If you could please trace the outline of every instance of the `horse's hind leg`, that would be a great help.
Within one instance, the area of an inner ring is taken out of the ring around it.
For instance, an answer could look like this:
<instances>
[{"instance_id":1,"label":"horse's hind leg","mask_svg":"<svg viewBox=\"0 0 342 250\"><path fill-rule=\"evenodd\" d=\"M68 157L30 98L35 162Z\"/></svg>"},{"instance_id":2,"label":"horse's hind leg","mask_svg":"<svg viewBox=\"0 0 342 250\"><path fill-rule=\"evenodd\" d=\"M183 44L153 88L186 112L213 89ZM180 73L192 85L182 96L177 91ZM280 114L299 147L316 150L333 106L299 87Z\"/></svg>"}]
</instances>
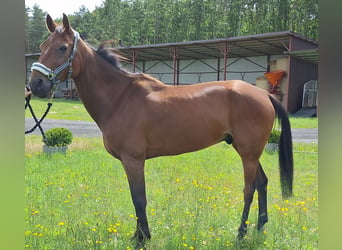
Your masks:
<instances>
[{"instance_id":1,"label":"horse's hind leg","mask_svg":"<svg viewBox=\"0 0 342 250\"><path fill-rule=\"evenodd\" d=\"M267 208L267 186L268 180L266 175L263 170L261 165L260 162L259 162L255 184L258 194L259 214L257 228L260 232L263 228L264 224L268 221Z\"/></svg>"},{"instance_id":2,"label":"horse's hind leg","mask_svg":"<svg viewBox=\"0 0 342 250\"><path fill-rule=\"evenodd\" d=\"M248 219L249 212L251 203L252 203L255 190L256 186L255 183L257 172L258 162L252 161L244 161L243 159L244 175L244 180L245 184L244 189L244 207L241 219L241 223L239 228L238 231L238 239L241 239L246 235L247 231L247 226L246 222Z\"/></svg>"},{"instance_id":3,"label":"horse's hind leg","mask_svg":"<svg viewBox=\"0 0 342 250\"><path fill-rule=\"evenodd\" d=\"M238 230L238 239L242 239L246 235L247 231L247 226L246 222L248 219L249 212L251 203L252 203L255 190L256 188L258 192L259 213L257 229L260 231L263 229L264 224L268 221L267 208L267 184L268 180L262 168L260 163L257 161L247 161L249 162L244 161L243 166L244 164L244 176L245 180L244 195L244 207L242 215L241 222L240 226Z\"/></svg>"}]
</instances>

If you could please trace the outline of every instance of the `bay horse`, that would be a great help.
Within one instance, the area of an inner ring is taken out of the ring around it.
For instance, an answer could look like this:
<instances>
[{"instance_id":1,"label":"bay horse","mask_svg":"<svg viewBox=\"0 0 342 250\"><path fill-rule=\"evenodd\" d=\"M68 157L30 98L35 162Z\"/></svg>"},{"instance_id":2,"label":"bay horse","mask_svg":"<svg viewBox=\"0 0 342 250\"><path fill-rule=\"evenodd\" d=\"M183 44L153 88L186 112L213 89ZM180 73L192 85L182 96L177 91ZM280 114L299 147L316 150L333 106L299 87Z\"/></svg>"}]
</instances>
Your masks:
<instances>
[{"instance_id":1,"label":"bay horse","mask_svg":"<svg viewBox=\"0 0 342 250\"><path fill-rule=\"evenodd\" d=\"M137 223L135 235L138 244L151 237L146 214L147 201L145 188L144 169L145 160L158 156L175 155L202 149L223 141L230 143L241 157L244 173L244 206L237 238L242 239L247 232L247 219L255 190L257 189L259 209L257 230L262 230L264 225L268 220L267 211L267 177L263 170L259 160L273 127L276 115L280 121L282 131L279 146L280 181L283 197L292 196L293 172L293 157L291 133L289 119L282 105L266 91L240 80L216 81L184 86L169 86L146 74L129 73L120 66L118 52L102 44L97 50L87 45L70 25L67 15L63 14L63 24L56 24L48 14L46 24L50 34L46 41L41 44L41 54L37 62L33 63L29 85L34 95L40 97L48 97L55 85L69 78L74 80L79 96L85 107L102 132L105 149L114 157L120 160L127 175L132 199L136 211Z\"/></svg>"}]
</instances>

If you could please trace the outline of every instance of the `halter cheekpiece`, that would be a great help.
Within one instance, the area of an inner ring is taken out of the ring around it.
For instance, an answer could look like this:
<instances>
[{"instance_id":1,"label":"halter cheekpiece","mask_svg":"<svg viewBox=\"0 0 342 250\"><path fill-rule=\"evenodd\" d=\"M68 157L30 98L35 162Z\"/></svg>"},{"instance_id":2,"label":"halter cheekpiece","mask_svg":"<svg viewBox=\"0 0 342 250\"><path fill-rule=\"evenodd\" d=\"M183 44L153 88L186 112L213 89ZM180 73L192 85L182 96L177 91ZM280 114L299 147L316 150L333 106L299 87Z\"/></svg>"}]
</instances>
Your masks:
<instances>
[{"instance_id":1,"label":"halter cheekpiece","mask_svg":"<svg viewBox=\"0 0 342 250\"><path fill-rule=\"evenodd\" d=\"M77 44L80 37L78 32L74 30L73 31L74 35L73 48L72 52L69 58L62 64L56 68L55 69L51 69L44 65L44 64L37 62L33 63L31 67L31 71L35 70L41 73L46 76L50 81L52 85L53 86L57 84L61 83L61 80L56 77L65 69L69 67L68 74L67 78L64 80L67 80L71 78L72 74L72 62L77 51Z\"/></svg>"}]
</instances>

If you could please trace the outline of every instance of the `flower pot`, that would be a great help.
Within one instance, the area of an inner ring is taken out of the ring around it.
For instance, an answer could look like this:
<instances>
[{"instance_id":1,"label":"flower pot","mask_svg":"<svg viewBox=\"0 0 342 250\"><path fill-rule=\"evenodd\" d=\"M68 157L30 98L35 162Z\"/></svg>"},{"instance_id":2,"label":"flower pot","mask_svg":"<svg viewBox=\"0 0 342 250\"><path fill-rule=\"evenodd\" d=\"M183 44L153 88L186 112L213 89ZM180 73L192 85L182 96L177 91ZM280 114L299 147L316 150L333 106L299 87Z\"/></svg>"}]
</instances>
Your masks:
<instances>
[{"instance_id":1,"label":"flower pot","mask_svg":"<svg viewBox=\"0 0 342 250\"><path fill-rule=\"evenodd\" d=\"M68 147L67 145L63 146L47 146L45 143L43 146L43 152L48 154L55 153L61 153L66 154Z\"/></svg>"}]
</instances>

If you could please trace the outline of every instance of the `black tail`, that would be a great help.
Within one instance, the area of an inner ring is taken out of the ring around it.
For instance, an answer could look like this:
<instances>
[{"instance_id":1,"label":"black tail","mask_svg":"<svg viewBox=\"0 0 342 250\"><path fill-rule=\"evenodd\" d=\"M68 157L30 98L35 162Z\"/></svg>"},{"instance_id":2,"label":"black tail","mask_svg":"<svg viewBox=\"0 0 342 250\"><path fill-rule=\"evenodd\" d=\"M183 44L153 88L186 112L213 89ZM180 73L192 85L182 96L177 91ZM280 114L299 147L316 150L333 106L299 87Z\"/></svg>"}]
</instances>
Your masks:
<instances>
[{"instance_id":1,"label":"black tail","mask_svg":"<svg viewBox=\"0 0 342 250\"><path fill-rule=\"evenodd\" d=\"M270 95L270 99L272 103L279 120L281 124L281 132L279 144L279 154L280 176L282 194L284 198L292 196L293 176L293 159L292 142L292 138L290 124L287 114L281 103L271 96Z\"/></svg>"}]
</instances>

